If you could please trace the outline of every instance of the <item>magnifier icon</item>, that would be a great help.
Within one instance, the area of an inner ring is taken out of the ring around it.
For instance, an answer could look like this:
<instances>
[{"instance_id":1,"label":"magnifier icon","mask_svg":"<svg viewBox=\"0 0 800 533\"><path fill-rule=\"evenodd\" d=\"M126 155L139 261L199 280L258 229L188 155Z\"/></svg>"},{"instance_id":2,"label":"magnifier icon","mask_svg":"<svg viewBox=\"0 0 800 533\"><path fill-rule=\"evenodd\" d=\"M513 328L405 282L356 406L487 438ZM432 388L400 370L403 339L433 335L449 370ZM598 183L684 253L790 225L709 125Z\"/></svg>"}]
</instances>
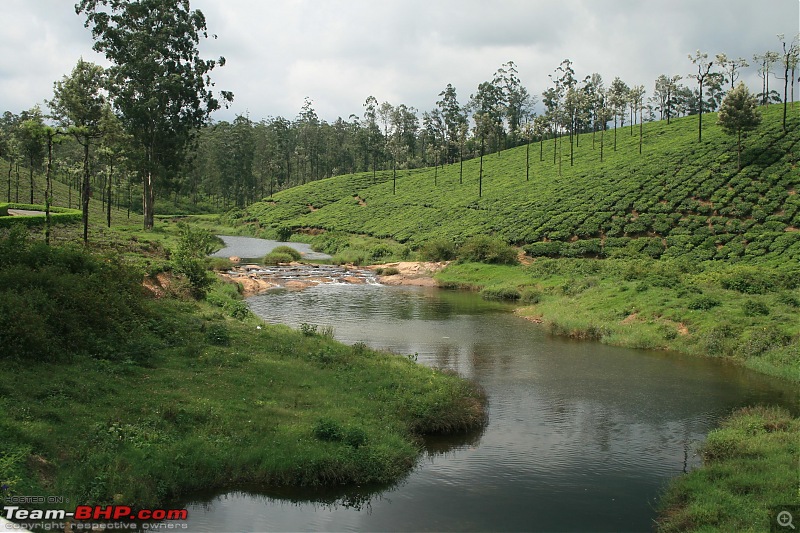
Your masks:
<instances>
[{"instance_id":1,"label":"magnifier icon","mask_svg":"<svg viewBox=\"0 0 800 533\"><path fill-rule=\"evenodd\" d=\"M788 511L784 510L777 514L777 522L779 526L784 527L788 527L794 530L796 529L793 523L793 518L792 514Z\"/></svg>"}]
</instances>

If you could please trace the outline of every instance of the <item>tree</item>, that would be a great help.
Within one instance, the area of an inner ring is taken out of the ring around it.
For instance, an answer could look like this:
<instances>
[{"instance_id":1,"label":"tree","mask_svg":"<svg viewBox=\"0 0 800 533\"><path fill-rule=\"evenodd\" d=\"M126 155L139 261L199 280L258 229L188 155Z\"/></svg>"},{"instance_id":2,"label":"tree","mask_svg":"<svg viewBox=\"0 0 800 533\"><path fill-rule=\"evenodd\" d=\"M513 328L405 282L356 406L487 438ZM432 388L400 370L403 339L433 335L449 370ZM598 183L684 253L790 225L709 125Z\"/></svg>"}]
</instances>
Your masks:
<instances>
[{"instance_id":1,"label":"tree","mask_svg":"<svg viewBox=\"0 0 800 533\"><path fill-rule=\"evenodd\" d=\"M61 125L69 130L83 148L83 184L81 188L83 233L84 243L88 242L88 212L91 194L90 175L90 148L102 134L101 124L103 120L106 100L103 90L105 80L103 67L80 59L69 76L64 76L62 80L54 83L54 98L48 104L52 111L53 116Z\"/></svg>"},{"instance_id":2,"label":"tree","mask_svg":"<svg viewBox=\"0 0 800 533\"><path fill-rule=\"evenodd\" d=\"M740 70L749 66L748 62L743 58L736 59L728 58L726 54L722 53L716 55L717 64L724 70L727 77L727 81L729 81L733 90L735 82L739 77Z\"/></svg>"},{"instance_id":3,"label":"tree","mask_svg":"<svg viewBox=\"0 0 800 533\"><path fill-rule=\"evenodd\" d=\"M741 140L743 132L755 129L761 123L761 116L757 108L758 103L756 97L752 95L741 81L733 90L729 92L723 100L718 116L718 123L726 133L737 136L737 153L738 169L741 170Z\"/></svg>"},{"instance_id":4,"label":"tree","mask_svg":"<svg viewBox=\"0 0 800 533\"><path fill-rule=\"evenodd\" d=\"M788 88L790 80L794 78L794 69L798 61L798 52L800 49L800 44L797 39L800 39L800 35L796 36L793 41L787 44L784 34L778 34L778 38L782 45L781 61L784 68L784 76L780 79L784 79L783 116L782 126L784 131L786 130L786 125L788 98ZM790 70L792 71L791 77Z\"/></svg>"},{"instance_id":5,"label":"tree","mask_svg":"<svg viewBox=\"0 0 800 533\"><path fill-rule=\"evenodd\" d=\"M772 65L780 58L776 52L769 51L759 55L757 54L753 56L753 60L759 65L758 72L762 78L762 91L759 95L761 105L769 105L770 101L769 79L769 75L772 70Z\"/></svg>"},{"instance_id":6,"label":"tree","mask_svg":"<svg viewBox=\"0 0 800 533\"><path fill-rule=\"evenodd\" d=\"M510 61L501 66L495 74L493 84L501 89L503 101L503 108L508 125L508 129L511 136L513 145L517 145L517 134L520 130L521 124L529 114L535 101L526 88L521 83L517 75L518 73L515 63Z\"/></svg>"},{"instance_id":7,"label":"tree","mask_svg":"<svg viewBox=\"0 0 800 533\"><path fill-rule=\"evenodd\" d=\"M639 114L639 153L642 154L643 128L643 118L642 113L644 109L644 103L645 89L643 85L632 86L629 94L631 103L632 111L634 115L638 110Z\"/></svg>"},{"instance_id":8,"label":"tree","mask_svg":"<svg viewBox=\"0 0 800 533\"><path fill-rule=\"evenodd\" d=\"M205 16L198 10L191 11L188 0L81 0L76 6L76 14L86 14L86 27L91 27L95 50L104 54L112 64L108 69L109 88L115 107L121 112L123 124L140 152L139 166L143 187L144 229L152 229L154 218L155 182L159 175L164 178L178 167L191 133L207 121L209 114L221 106L211 90L210 72L218 65L223 67L225 60L221 57L217 60L205 60L200 57L198 47L200 36L207 37ZM223 102L233 101L232 92L220 91Z\"/></svg>"},{"instance_id":9,"label":"tree","mask_svg":"<svg viewBox=\"0 0 800 533\"><path fill-rule=\"evenodd\" d=\"M607 100L608 108L612 111L614 120L614 151L616 151L617 145L617 118L622 116L622 124L619 126L624 126L624 119L628 98L629 88L618 76L613 81L607 95Z\"/></svg>"},{"instance_id":10,"label":"tree","mask_svg":"<svg viewBox=\"0 0 800 533\"><path fill-rule=\"evenodd\" d=\"M30 197L30 203L34 204L34 180L33 175L35 167L40 167L44 156L45 145L44 144L44 138L42 134L44 126L43 116L38 104L30 110L20 114L21 123L18 132L22 154L28 159L29 167Z\"/></svg>"},{"instance_id":11,"label":"tree","mask_svg":"<svg viewBox=\"0 0 800 533\"><path fill-rule=\"evenodd\" d=\"M697 80L699 91L699 115L698 138L698 142L702 140L702 125L703 103L703 89L704 85L708 80L711 73L711 69L714 63L713 61L708 61L708 54L697 50L694 58L690 53L688 57L696 67L697 65L697 74L691 74L690 77Z\"/></svg>"}]
</instances>

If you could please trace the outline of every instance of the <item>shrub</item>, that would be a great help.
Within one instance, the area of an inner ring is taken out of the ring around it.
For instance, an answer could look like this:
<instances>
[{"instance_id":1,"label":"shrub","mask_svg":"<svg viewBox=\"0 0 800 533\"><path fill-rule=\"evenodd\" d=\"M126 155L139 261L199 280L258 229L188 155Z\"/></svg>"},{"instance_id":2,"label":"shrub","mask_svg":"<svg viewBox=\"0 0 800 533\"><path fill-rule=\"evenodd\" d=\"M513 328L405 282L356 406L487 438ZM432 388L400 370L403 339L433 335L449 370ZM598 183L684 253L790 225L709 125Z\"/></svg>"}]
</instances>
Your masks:
<instances>
[{"instance_id":1,"label":"shrub","mask_svg":"<svg viewBox=\"0 0 800 533\"><path fill-rule=\"evenodd\" d=\"M538 304L541 300L542 293L538 290L530 288L526 288L521 292L520 302L528 304Z\"/></svg>"},{"instance_id":2,"label":"shrub","mask_svg":"<svg viewBox=\"0 0 800 533\"><path fill-rule=\"evenodd\" d=\"M509 265L518 263L516 250L512 247L500 239L481 235L468 239L459 249L459 256L462 260L474 262L480 262L492 264L505 264Z\"/></svg>"},{"instance_id":3,"label":"shrub","mask_svg":"<svg viewBox=\"0 0 800 533\"><path fill-rule=\"evenodd\" d=\"M280 253L276 253L273 251L266 255L263 259L263 263L266 265L277 265L281 263L290 263L294 260L292 256L288 254Z\"/></svg>"},{"instance_id":4,"label":"shrub","mask_svg":"<svg viewBox=\"0 0 800 533\"><path fill-rule=\"evenodd\" d=\"M389 276L396 275L400 273L399 269L395 267L388 267L384 268L377 268L375 271L377 275L382 276Z\"/></svg>"},{"instance_id":5,"label":"shrub","mask_svg":"<svg viewBox=\"0 0 800 533\"><path fill-rule=\"evenodd\" d=\"M317 333L318 326L316 325L305 323L301 323L299 328L301 332L304 336L315 336Z\"/></svg>"},{"instance_id":6,"label":"shrub","mask_svg":"<svg viewBox=\"0 0 800 533\"><path fill-rule=\"evenodd\" d=\"M561 251L562 243L557 241L551 241L549 242L536 242L524 246L524 251L529 255L533 257L556 257L560 255Z\"/></svg>"},{"instance_id":7,"label":"shrub","mask_svg":"<svg viewBox=\"0 0 800 533\"><path fill-rule=\"evenodd\" d=\"M482 299L493 300L519 300L521 297L521 293L516 288L510 287L503 287L499 288L485 288L480 292Z\"/></svg>"},{"instance_id":8,"label":"shrub","mask_svg":"<svg viewBox=\"0 0 800 533\"><path fill-rule=\"evenodd\" d=\"M345 433L344 429L340 423L330 418L321 418L314 424L313 431L314 436L319 440L331 442L340 441L345 437Z\"/></svg>"},{"instance_id":9,"label":"shrub","mask_svg":"<svg viewBox=\"0 0 800 533\"><path fill-rule=\"evenodd\" d=\"M292 237L293 231L291 227L285 226L281 226L276 229L277 240L281 242L287 242Z\"/></svg>"},{"instance_id":10,"label":"shrub","mask_svg":"<svg viewBox=\"0 0 800 533\"><path fill-rule=\"evenodd\" d=\"M444 238L436 238L426 241L419 250L419 253L422 260L427 261L449 261L455 259L457 251L456 247L452 240Z\"/></svg>"},{"instance_id":11,"label":"shrub","mask_svg":"<svg viewBox=\"0 0 800 533\"><path fill-rule=\"evenodd\" d=\"M214 323L206 328L205 337L210 344L220 346L227 346L230 342L230 335L227 326L223 323Z\"/></svg>"},{"instance_id":12,"label":"shrub","mask_svg":"<svg viewBox=\"0 0 800 533\"><path fill-rule=\"evenodd\" d=\"M357 448L367 443L367 435L365 431L360 427L354 427L346 429L344 436L344 443L352 447Z\"/></svg>"},{"instance_id":13,"label":"shrub","mask_svg":"<svg viewBox=\"0 0 800 533\"><path fill-rule=\"evenodd\" d=\"M766 316L770 314L770 310L766 304L762 302L754 300L748 300L742 305L743 312L746 316L750 317L761 316Z\"/></svg>"},{"instance_id":14,"label":"shrub","mask_svg":"<svg viewBox=\"0 0 800 533\"><path fill-rule=\"evenodd\" d=\"M700 296L688 304L688 309L695 310L708 310L720 305L720 301L712 297L706 296Z\"/></svg>"},{"instance_id":15,"label":"shrub","mask_svg":"<svg viewBox=\"0 0 800 533\"><path fill-rule=\"evenodd\" d=\"M290 256L295 261L300 261L302 257L302 254L294 248L286 245L278 246L271 251L270 254L285 254Z\"/></svg>"}]
</instances>

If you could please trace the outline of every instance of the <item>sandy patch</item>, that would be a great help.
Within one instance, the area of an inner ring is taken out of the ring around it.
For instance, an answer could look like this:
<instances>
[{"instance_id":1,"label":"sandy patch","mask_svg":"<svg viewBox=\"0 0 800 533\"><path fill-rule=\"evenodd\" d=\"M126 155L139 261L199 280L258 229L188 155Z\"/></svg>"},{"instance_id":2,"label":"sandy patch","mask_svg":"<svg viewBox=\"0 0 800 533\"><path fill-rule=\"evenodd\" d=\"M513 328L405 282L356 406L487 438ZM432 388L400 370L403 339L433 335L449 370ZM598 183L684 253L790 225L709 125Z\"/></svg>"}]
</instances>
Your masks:
<instances>
[{"instance_id":1,"label":"sandy patch","mask_svg":"<svg viewBox=\"0 0 800 533\"><path fill-rule=\"evenodd\" d=\"M399 271L397 274L389 275L380 275L376 276L379 283L387 285L423 286L434 287L439 286L433 278L433 274L445 268L450 262L398 262L379 265L373 265L365 268L372 270L393 268Z\"/></svg>"}]
</instances>

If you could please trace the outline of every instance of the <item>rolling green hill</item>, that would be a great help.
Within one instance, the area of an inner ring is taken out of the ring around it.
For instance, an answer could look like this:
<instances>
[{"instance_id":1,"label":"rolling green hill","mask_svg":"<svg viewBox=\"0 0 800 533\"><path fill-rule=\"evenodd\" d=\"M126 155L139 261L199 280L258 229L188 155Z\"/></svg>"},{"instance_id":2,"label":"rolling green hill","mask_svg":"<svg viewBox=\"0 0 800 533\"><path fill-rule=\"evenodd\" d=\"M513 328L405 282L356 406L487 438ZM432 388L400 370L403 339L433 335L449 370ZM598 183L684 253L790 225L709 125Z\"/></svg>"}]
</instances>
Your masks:
<instances>
[{"instance_id":1,"label":"rolling green hill","mask_svg":"<svg viewBox=\"0 0 800 533\"><path fill-rule=\"evenodd\" d=\"M786 132L781 127L782 105L762 108L764 123L745 140L741 171L737 170L735 140L716 126L716 114L706 114L702 143L697 140L697 116L644 124L642 155L639 151L638 127L617 129L617 151L613 149L614 131L605 131L602 163L600 159L601 133L579 135L571 167L569 137L561 138L556 148L552 140L530 145L530 181L526 181L526 147L518 147L483 158L483 195L478 197L479 159L464 161L463 183L459 182L459 165L398 172L396 194L392 194L392 171L379 172L374 183L371 173L340 176L285 190L247 208L242 218L268 227L317 228L389 238L415 246L437 236L460 242L476 234L491 234L521 246L533 256L604 257L644 253L653 257L688 255L698 259L748 260L770 258L800 258L800 172L796 166L800 155L800 118L796 107L790 114ZM554 148L562 163L554 165Z\"/></svg>"}]
</instances>

